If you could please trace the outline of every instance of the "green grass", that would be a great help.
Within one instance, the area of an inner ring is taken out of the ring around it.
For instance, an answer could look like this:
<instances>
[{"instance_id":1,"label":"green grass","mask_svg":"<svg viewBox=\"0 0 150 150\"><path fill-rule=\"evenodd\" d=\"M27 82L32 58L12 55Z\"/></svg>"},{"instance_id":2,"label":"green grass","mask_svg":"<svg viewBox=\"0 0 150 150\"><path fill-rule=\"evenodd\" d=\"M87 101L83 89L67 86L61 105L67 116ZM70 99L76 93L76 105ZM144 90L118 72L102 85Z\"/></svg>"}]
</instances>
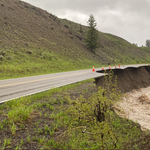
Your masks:
<instances>
[{"instance_id":1,"label":"green grass","mask_svg":"<svg viewBox=\"0 0 150 150\"><path fill-rule=\"evenodd\" d=\"M82 57L75 62L73 60L66 58L62 57L51 52L47 51L42 52L42 50L38 50L40 51L38 52L35 50L30 54L27 54L26 51L20 52L15 53L14 51L10 49L10 51L8 51L2 50L1 52L3 55L4 60L0 60L0 70L1 74L0 75L0 79L14 78L19 77L29 76L45 74L60 72L72 71L74 70L87 69L91 68L91 70L93 66L98 67L102 66L101 65L101 64L96 63L96 61L91 61L85 58L82 58ZM12 60L8 60L8 56L13 58ZM38 53L42 53L40 57L38 56L39 54Z\"/></svg>"},{"instance_id":2,"label":"green grass","mask_svg":"<svg viewBox=\"0 0 150 150\"><path fill-rule=\"evenodd\" d=\"M92 82L92 80L85 81L59 88L49 90L49 91L25 97L10 101L0 105L0 109L3 115L4 119L0 123L0 133L6 131L4 130L10 131L10 137L8 138L6 137L0 142L1 148L7 148L12 147L13 138L17 137L20 131L25 134L16 142L15 147L16 149L23 148L27 144L34 143L38 145L38 149L42 148L45 149L63 149L61 150L70 149L91 149L96 150L100 148L102 143L92 134L92 130L89 128L93 128L95 132L99 132L98 131L93 124L87 128L87 132L83 133L81 132L85 130L85 125L80 122L79 120L75 119L73 114L68 113L66 110L70 109L73 110L70 106L69 101L73 101L71 103L74 107L79 100L79 98L72 100L70 96L69 91L75 90L79 87L87 83ZM137 149L141 149L147 146L149 142L149 132L142 132L139 125L131 121L124 118L120 118L114 111L111 111L112 120L111 125L111 129L117 138L116 149L130 149L132 148ZM105 141L107 144L107 149L112 149L112 141L111 136L106 136ZM86 96L90 91L86 88L79 92ZM33 127L30 130L30 125ZM88 97L85 102L89 100ZM37 120L36 115L38 118ZM91 97L94 98L94 96Z\"/></svg>"},{"instance_id":3,"label":"green grass","mask_svg":"<svg viewBox=\"0 0 150 150\"><path fill-rule=\"evenodd\" d=\"M33 108L28 106L29 107L22 105L23 106L20 105L18 106L16 107L18 108L13 107L13 109L8 112L8 117L7 115L9 122L10 120L10 123L24 122L28 119L30 114L33 112Z\"/></svg>"},{"instance_id":4,"label":"green grass","mask_svg":"<svg viewBox=\"0 0 150 150\"><path fill-rule=\"evenodd\" d=\"M92 141L89 140L95 137L89 134L83 133L81 132L85 129L82 127L78 129L77 130L78 125L77 123L74 127L77 129L73 130L67 131L65 135L59 136L54 139L48 140L46 140L44 144L44 148L53 147L53 148L62 149L94 149L96 150L100 148L101 146L100 141L97 141L96 139ZM115 116L113 122L112 130L116 132L115 133L117 138L117 143L116 147L117 149L121 149L124 147L130 147L128 148L137 147L131 142L135 141L135 144L141 138L141 134L142 134L141 130L139 129L139 125L133 124L133 122L129 120L125 119L121 119L119 116L114 113L113 115ZM57 122L53 123L53 128L68 128L66 127L70 125L70 122L71 118L66 114L62 112L60 112L54 117L56 121ZM108 135L107 137L107 143L111 143L109 144L107 144L107 149L111 149L112 147L111 142L111 138L110 140ZM148 142L148 141L149 140L145 141Z\"/></svg>"},{"instance_id":5,"label":"green grass","mask_svg":"<svg viewBox=\"0 0 150 150\"><path fill-rule=\"evenodd\" d=\"M53 127L54 129L59 128L57 129L62 128L66 129L65 131L54 139L49 140L45 141L44 146L45 149L49 147L60 149L94 149L92 150L102 149L100 140L96 139L97 136L92 134L92 131L88 133L83 133L84 128L85 127L79 123L81 122L74 122L74 128L69 128L71 124L71 121L75 119L70 116L69 114L64 111L60 111L60 112L52 116L55 120L54 124L53 122ZM139 125L131 121L124 118L121 118L113 112L112 113L113 117L112 122L111 129L114 133L117 138L116 144L116 148L114 149L129 149L133 148L133 147L138 149L144 142L148 144L148 139L146 140L146 133L144 137ZM105 138L105 143L108 143L105 146L106 149L113 149L113 146L111 137L108 134ZM143 138L145 139L144 141L143 139L141 143L138 143L139 139L140 139ZM92 125L88 128L95 128L94 124Z\"/></svg>"}]
</instances>

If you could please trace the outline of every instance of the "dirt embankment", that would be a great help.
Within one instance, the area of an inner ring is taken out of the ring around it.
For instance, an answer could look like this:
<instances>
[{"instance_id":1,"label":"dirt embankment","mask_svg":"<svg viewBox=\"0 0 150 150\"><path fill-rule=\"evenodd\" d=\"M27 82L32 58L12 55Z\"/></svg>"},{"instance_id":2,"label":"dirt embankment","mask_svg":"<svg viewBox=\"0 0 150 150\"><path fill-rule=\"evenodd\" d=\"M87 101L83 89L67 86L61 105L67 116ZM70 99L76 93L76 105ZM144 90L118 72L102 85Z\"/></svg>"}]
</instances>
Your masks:
<instances>
[{"instance_id":1,"label":"dirt embankment","mask_svg":"<svg viewBox=\"0 0 150 150\"><path fill-rule=\"evenodd\" d=\"M133 68L128 68L123 70L121 69L117 69L113 70L115 76L117 75L118 79L117 80L118 84L118 88L120 89L122 93L126 93L113 107L115 111L119 116L128 118L140 124L142 130L150 130L150 123L149 125L150 119L150 66L143 66L145 67ZM97 87L98 86L104 86L105 81L104 77L99 78L95 79ZM114 81L115 77L113 77L113 79Z\"/></svg>"},{"instance_id":2,"label":"dirt embankment","mask_svg":"<svg viewBox=\"0 0 150 150\"><path fill-rule=\"evenodd\" d=\"M128 67L130 68L122 69L116 69L112 70L114 73L114 77L112 78L113 82L115 80L115 76L117 76L117 79L118 87L121 91L123 93L129 92L133 90L134 89L144 88L150 86L150 66L141 66L143 67L136 68ZM99 77L101 78L96 78L95 81L96 85L99 86L103 86L105 82L105 78L103 77ZM97 71L100 73L105 72L103 71ZM109 72L109 70L106 70L106 72Z\"/></svg>"}]
</instances>

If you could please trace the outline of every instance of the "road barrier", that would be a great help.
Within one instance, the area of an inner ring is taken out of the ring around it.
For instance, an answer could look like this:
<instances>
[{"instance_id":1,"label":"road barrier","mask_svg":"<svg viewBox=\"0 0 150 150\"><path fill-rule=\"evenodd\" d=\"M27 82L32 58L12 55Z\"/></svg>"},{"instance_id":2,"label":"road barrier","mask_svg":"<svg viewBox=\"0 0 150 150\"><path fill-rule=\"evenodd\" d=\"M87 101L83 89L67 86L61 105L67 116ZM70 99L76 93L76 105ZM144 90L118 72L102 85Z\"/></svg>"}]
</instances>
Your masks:
<instances>
[{"instance_id":1,"label":"road barrier","mask_svg":"<svg viewBox=\"0 0 150 150\"><path fill-rule=\"evenodd\" d=\"M94 65L92 71L95 72L95 70Z\"/></svg>"}]
</instances>

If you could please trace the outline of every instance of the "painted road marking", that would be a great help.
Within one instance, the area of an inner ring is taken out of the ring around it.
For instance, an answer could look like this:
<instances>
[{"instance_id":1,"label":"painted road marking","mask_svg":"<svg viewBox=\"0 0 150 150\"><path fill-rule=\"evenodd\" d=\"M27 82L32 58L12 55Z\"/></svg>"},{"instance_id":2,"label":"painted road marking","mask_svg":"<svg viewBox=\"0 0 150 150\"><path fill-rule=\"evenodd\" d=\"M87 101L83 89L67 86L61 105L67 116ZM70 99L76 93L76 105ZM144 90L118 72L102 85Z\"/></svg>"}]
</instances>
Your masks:
<instances>
[{"instance_id":1,"label":"painted road marking","mask_svg":"<svg viewBox=\"0 0 150 150\"><path fill-rule=\"evenodd\" d=\"M35 82L42 81L50 79L63 77L68 76L76 75L79 74L83 74L88 73L90 72L85 72L83 73L78 73L67 75L60 76L47 78L37 80L33 80L29 81L16 83L4 85L1 85L0 88L4 87L17 85L22 84Z\"/></svg>"}]
</instances>

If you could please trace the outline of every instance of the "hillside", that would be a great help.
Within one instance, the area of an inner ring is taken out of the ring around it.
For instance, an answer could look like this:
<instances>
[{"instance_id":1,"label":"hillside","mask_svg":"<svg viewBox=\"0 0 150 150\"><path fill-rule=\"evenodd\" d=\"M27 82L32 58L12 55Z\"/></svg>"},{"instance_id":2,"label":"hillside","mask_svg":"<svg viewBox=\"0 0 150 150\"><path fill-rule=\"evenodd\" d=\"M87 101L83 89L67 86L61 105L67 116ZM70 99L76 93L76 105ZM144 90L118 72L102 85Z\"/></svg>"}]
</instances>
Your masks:
<instances>
[{"instance_id":1,"label":"hillside","mask_svg":"<svg viewBox=\"0 0 150 150\"><path fill-rule=\"evenodd\" d=\"M6 77L12 77L37 74L48 73L71 70L88 68L94 65L97 67L108 63L115 64L122 63L126 64L131 63L138 63L147 62L150 55L149 52L139 48L131 44L123 39L113 35L99 32L99 44L100 48L96 50L96 54L91 53L86 46L84 41L87 29L87 27L64 19L60 19L46 11L19 0L0 0L0 64L0 68L1 74L0 78Z\"/></svg>"},{"instance_id":2,"label":"hillside","mask_svg":"<svg viewBox=\"0 0 150 150\"><path fill-rule=\"evenodd\" d=\"M103 64L107 64L109 63L113 64L122 63L126 64L133 63L140 63L147 62L150 57L150 49L145 47L138 47L133 44L132 44L120 37L108 33L104 33L99 31L99 48L96 53L96 55L98 55L101 60L102 65ZM84 32L82 32L83 38L86 36L86 33L88 29L88 27L73 22L66 19L61 19L62 22L66 25L72 30L81 34L80 31L80 30Z\"/></svg>"}]
</instances>

